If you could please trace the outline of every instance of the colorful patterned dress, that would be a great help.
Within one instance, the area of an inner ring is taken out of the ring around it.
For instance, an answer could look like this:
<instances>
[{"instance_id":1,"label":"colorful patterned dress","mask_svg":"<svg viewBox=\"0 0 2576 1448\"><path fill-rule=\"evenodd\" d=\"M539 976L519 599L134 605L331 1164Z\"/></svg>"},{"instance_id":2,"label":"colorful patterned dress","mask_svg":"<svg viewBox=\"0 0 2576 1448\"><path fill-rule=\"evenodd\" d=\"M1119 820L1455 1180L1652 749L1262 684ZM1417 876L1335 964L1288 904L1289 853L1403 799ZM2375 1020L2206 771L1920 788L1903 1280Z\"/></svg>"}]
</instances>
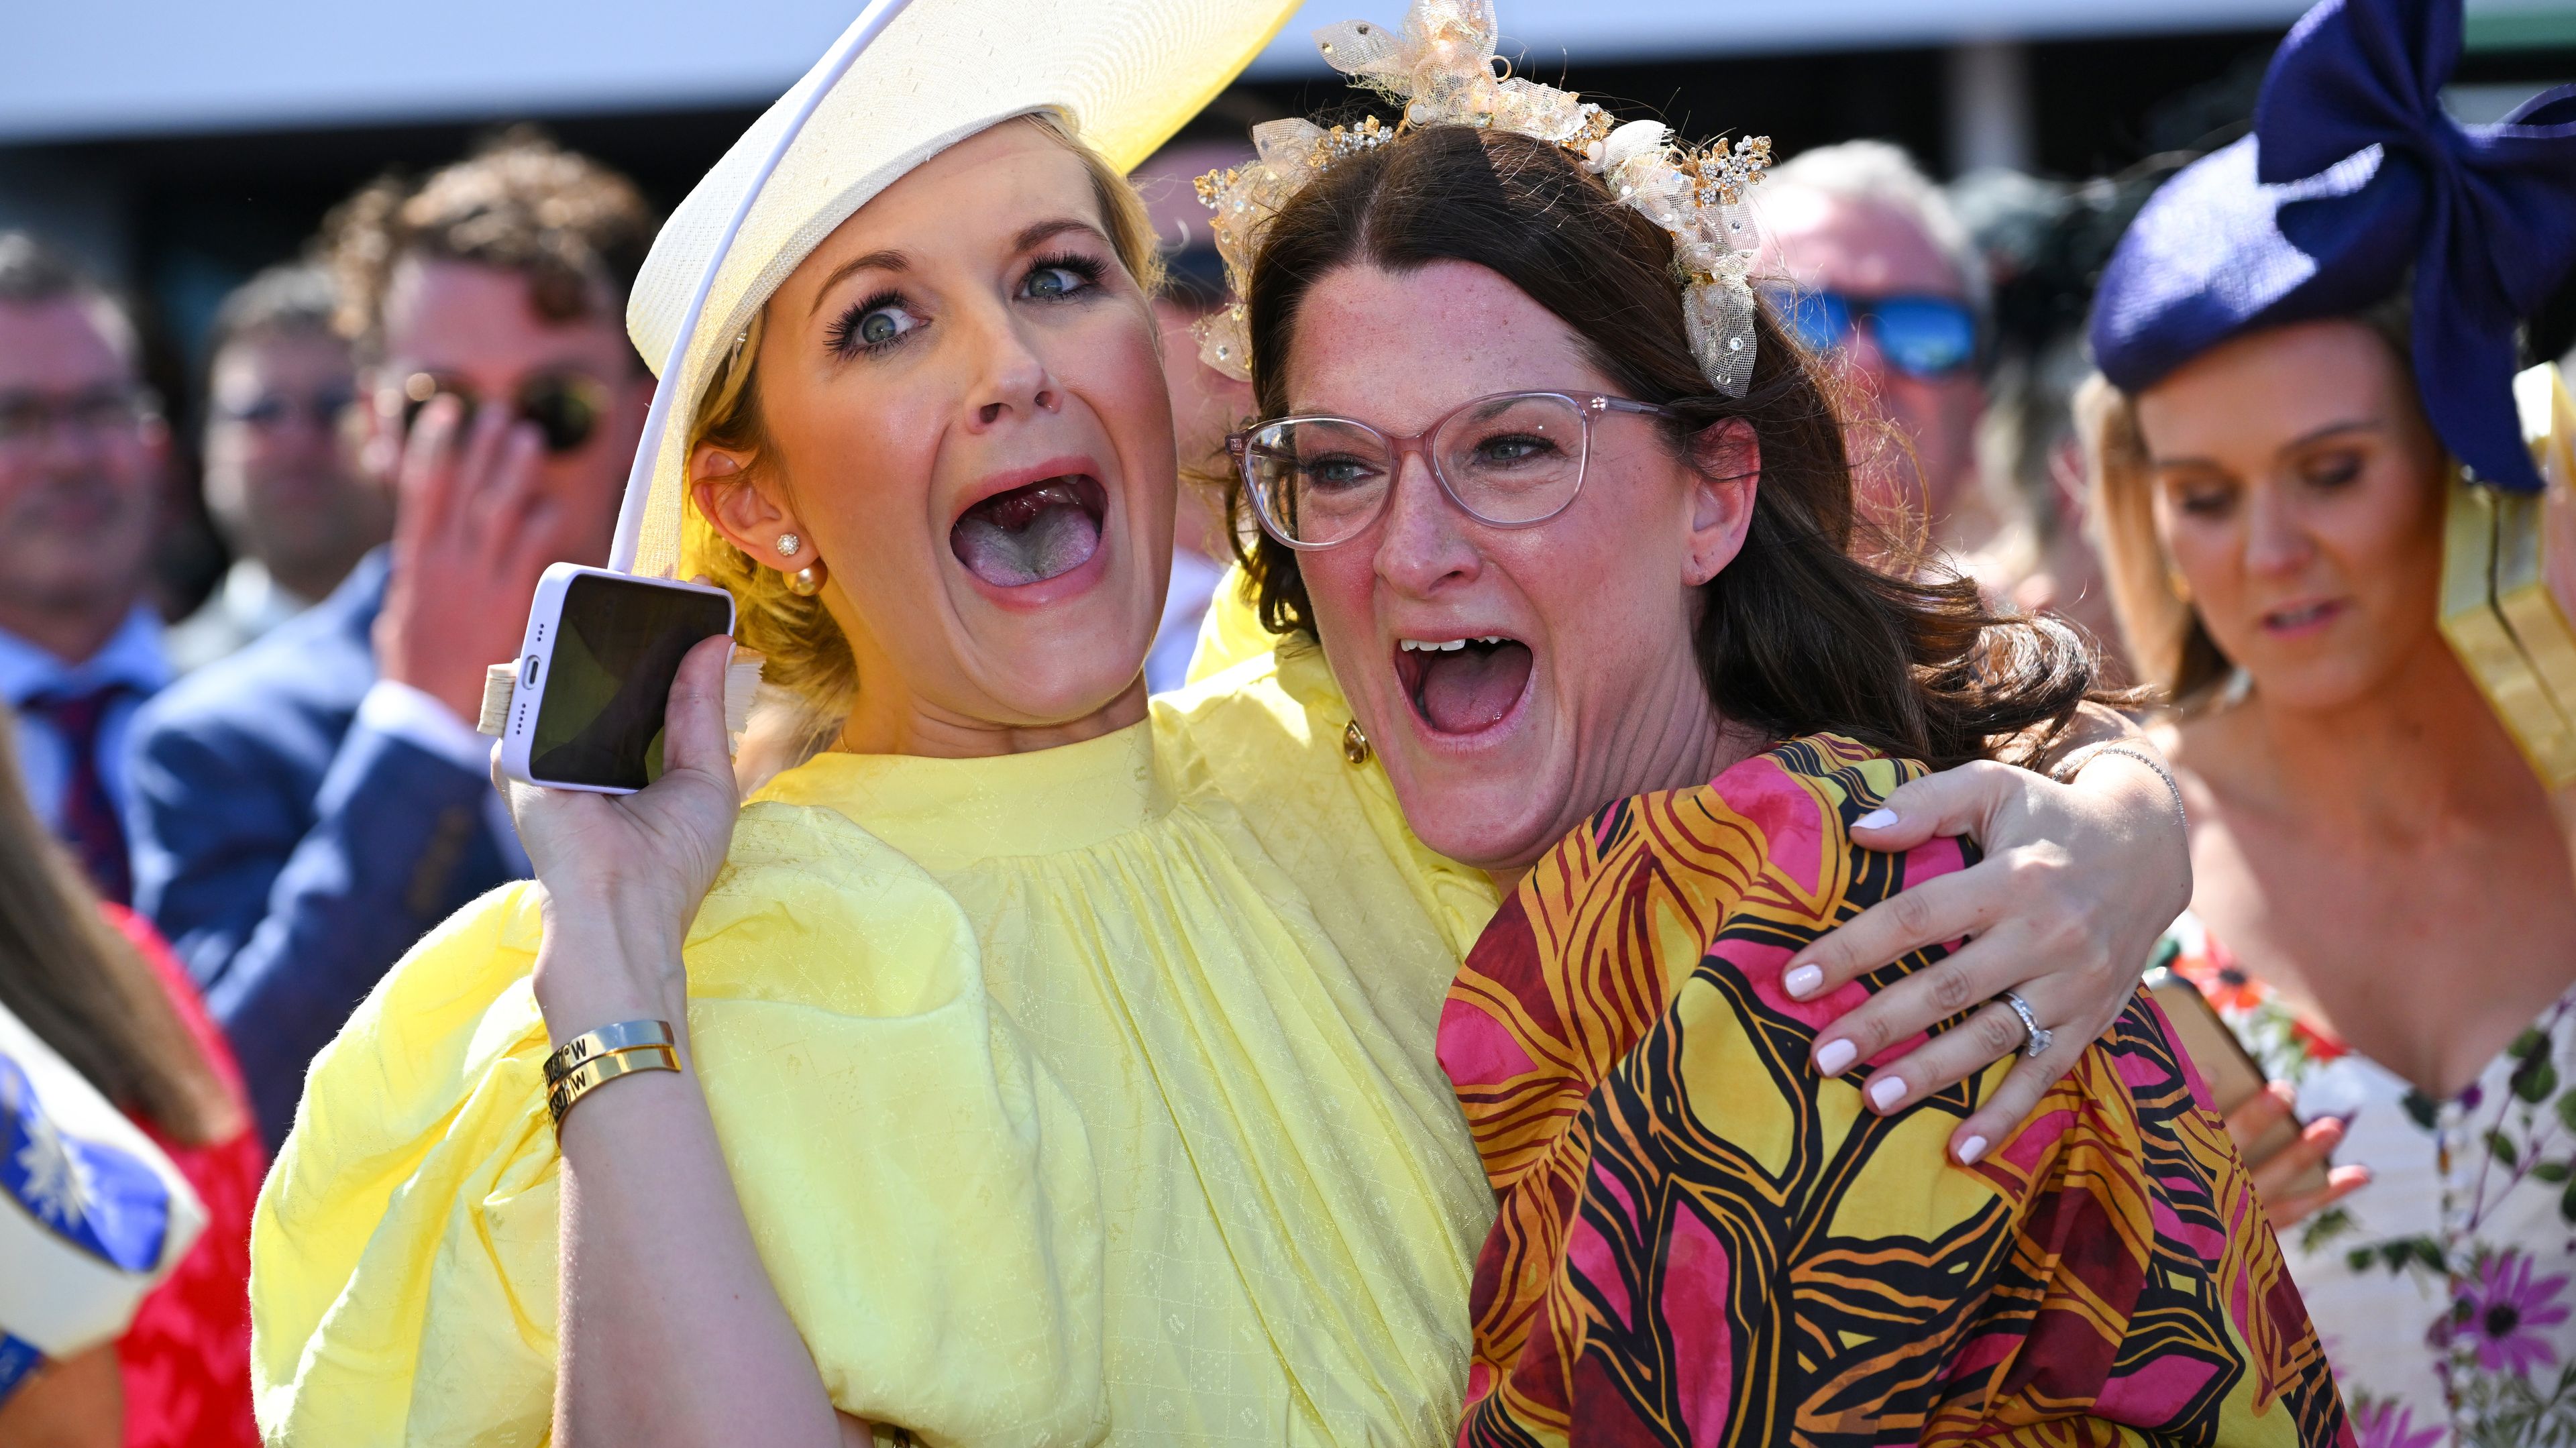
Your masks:
<instances>
[{"instance_id":1,"label":"colorful patterned dress","mask_svg":"<svg viewBox=\"0 0 2576 1448\"><path fill-rule=\"evenodd\" d=\"M2183 916L2159 958L2201 989L2269 1075L2297 1086L2302 1117L2342 1116L2348 1133L2335 1159L2372 1168L2371 1184L2289 1231L2282 1242L2292 1275L2313 1309L2364 1448L2525 1448L2576 1443L2576 1155L2576 989L2557 999L2457 1097L2438 1101L2291 1010L2269 986L2250 977L2194 915Z\"/></svg>"},{"instance_id":2,"label":"colorful patterned dress","mask_svg":"<svg viewBox=\"0 0 2576 1448\"><path fill-rule=\"evenodd\" d=\"M1938 956L1926 951L1825 999L1796 1004L1779 989L1779 973L1799 946L1909 882L1963 864L1958 844L1940 840L1899 858L1855 847L1846 827L1917 769L1819 735L1736 765L1707 787L1635 797L1605 809L1536 866L1485 933L1452 987L1439 1044L1501 1204L1474 1280L1474 1353L1461 1447L1568 1443L1773 1445L1956 1442L2349 1444L2352 1440L2317 1340L2226 1134L2142 995L2026 1122L1969 1169L1946 1162L1947 1135L2009 1068L2005 1062L1890 1119L1864 1109L1868 1064L1828 1081L1807 1065L1814 1031L1872 991Z\"/></svg>"}]
</instances>

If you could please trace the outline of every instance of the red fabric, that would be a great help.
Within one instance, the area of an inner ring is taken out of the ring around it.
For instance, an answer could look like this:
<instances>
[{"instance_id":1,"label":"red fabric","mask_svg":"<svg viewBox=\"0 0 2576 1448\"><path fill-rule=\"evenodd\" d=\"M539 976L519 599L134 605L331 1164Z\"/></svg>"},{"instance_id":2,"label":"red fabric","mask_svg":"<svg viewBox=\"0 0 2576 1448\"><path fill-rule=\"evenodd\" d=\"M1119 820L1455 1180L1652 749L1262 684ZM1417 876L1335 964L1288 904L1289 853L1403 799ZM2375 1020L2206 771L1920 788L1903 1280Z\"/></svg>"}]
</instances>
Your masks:
<instances>
[{"instance_id":1,"label":"red fabric","mask_svg":"<svg viewBox=\"0 0 2576 1448\"><path fill-rule=\"evenodd\" d=\"M147 1122L138 1122L200 1195L209 1215L205 1232L164 1283L143 1300L132 1325L117 1345L125 1403L126 1448L258 1448L249 1377L250 1319L247 1294L250 1222L267 1163L238 1066L188 976L150 925L123 908L107 904L106 915L140 950L242 1112L243 1129L212 1145L187 1147Z\"/></svg>"}]
</instances>

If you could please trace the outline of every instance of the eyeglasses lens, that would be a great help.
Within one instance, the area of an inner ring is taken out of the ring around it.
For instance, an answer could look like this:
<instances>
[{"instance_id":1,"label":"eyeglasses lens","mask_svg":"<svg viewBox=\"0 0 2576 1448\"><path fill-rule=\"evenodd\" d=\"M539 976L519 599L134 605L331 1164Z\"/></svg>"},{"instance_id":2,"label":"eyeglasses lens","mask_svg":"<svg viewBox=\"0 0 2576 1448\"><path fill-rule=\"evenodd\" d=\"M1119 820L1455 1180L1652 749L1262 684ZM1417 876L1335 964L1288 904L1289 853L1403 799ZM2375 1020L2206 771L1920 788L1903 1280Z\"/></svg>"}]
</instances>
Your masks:
<instances>
[{"instance_id":1,"label":"eyeglasses lens","mask_svg":"<svg viewBox=\"0 0 2576 1448\"><path fill-rule=\"evenodd\" d=\"M102 388L57 400L35 392L0 394L0 444L15 446L33 443L57 427L94 439L109 439L136 426L153 414L150 399L145 394L121 388Z\"/></svg>"},{"instance_id":2,"label":"eyeglasses lens","mask_svg":"<svg viewBox=\"0 0 2576 1448\"><path fill-rule=\"evenodd\" d=\"M1433 453L1451 490L1468 511L1487 522L1508 525L1532 523L1551 517L1570 503L1581 483L1585 457L1585 423L1579 407L1566 397L1534 394L1495 398L1470 406L1445 420L1433 440Z\"/></svg>"},{"instance_id":3,"label":"eyeglasses lens","mask_svg":"<svg viewBox=\"0 0 2576 1448\"><path fill-rule=\"evenodd\" d=\"M580 374L543 374L529 379L519 392L519 415L537 426L549 453L566 454L579 450L591 439L604 408L598 384Z\"/></svg>"},{"instance_id":4,"label":"eyeglasses lens","mask_svg":"<svg viewBox=\"0 0 2576 1448\"><path fill-rule=\"evenodd\" d=\"M354 399L349 389L326 389L303 397L282 393L265 395L230 412L229 419L263 431L281 428L300 416L309 419L315 428L327 431L337 426L342 416Z\"/></svg>"},{"instance_id":5,"label":"eyeglasses lens","mask_svg":"<svg viewBox=\"0 0 2576 1448\"><path fill-rule=\"evenodd\" d=\"M1976 341L1974 319L1964 305L1938 298L1890 298L1875 305L1873 321L1879 346L1896 368L1912 376L1928 378L1944 375L1967 365L1975 357Z\"/></svg>"},{"instance_id":6,"label":"eyeglasses lens","mask_svg":"<svg viewBox=\"0 0 2576 1448\"><path fill-rule=\"evenodd\" d=\"M1396 468L1386 441L1371 430L1338 420L1310 419L1267 424L1252 433L1245 451L1245 477L1257 505L1272 528L1293 541L1314 547L1342 541L1366 527L1379 511Z\"/></svg>"},{"instance_id":7,"label":"eyeglasses lens","mask_svg":"<svg viewBox=\"0 0 2576 1448\"><path fill-rule=\"evenodd\" d=\"M516 397L516 416L536 426L547 452L559 455L578 451L592 438L605 411L605 391L596 381L579 373L542 373L525 380ZM404 413L406 431L416 424L420 413L433 398L442 394L457 397L469 419L480 403L476 392L464 385L419 372L406 379Z\"/></svg>"},{"instance_id":8,"label":"eyeglasses lens","mask_svg":"<svg viewBox=\"0 0 2576 1448\"><path fill-rule=\"evenodd\" d=\"M440 379L427 372L409 374L402 386L404 431L407 435L417 426L421 413L432 400L441 395L451 396L459 400L461 416L470 421L478 406L479 398L472 389L460 383Z\"/></svg>"}]
</instances>

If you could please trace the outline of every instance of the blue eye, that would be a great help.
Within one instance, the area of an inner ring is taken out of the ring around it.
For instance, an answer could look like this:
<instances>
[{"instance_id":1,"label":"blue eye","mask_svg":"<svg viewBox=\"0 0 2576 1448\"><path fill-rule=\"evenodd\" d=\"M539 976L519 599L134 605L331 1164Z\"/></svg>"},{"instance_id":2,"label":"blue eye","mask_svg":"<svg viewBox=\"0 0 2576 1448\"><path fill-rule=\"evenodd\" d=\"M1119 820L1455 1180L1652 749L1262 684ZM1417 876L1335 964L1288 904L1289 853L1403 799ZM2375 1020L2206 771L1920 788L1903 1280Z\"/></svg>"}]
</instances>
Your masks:
<instances>
[{"instance_id":1,"label":"blue eye","mask_svg":"<svg viewBox=\"0 0 2576 1448\"><path fill-rule=\"evenodd\" d=\"M924 325L898 293L884 293L864 300L845 311L827 330L827 344L836 355L845 357L890 347Z\"/></svg>"},{"instance_id":2,"label":"blue eye","mask_svg":"<svg viewBox=\"0 0 2576 1448\"><path fill-rule=\"evenodd\" d=\"M1027 299L1048 301L1068 299L1095 289L1101 281L1102 266L1089 257L1066 255L1041 259L1033 264L1021 287L1021 295Z\"/></svg>"}]
</instances>

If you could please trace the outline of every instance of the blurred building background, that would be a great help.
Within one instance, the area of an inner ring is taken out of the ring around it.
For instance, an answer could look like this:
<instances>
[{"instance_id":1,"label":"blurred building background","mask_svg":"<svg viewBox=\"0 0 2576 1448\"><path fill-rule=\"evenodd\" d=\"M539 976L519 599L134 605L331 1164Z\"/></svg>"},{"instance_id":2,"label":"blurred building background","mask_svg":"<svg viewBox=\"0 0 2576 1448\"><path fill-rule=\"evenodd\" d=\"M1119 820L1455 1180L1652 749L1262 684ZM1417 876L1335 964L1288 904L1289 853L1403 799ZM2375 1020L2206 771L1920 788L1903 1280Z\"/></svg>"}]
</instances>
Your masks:
<instances>
[{"instance_id":1,"label":"blurred building background","mask_svg":"<svg viewBox=\"0 0 2576 1448\"><path fill-rule=\"evenodd\" d=\"M530 119L628 171L668 205L847 22L858 0L734 0L720 7L661 0L455 0L426 10L274 0L186 6L160 0L25 7L14 19L0 98L0 224L34 223L76 245L149 298L181 344L193 342L226 286L300 245L328 206L382 168L434 166L498 123ZM2265 58L2304 0L1504 0L1506 49L1525 71L1587 93L1659 107L1686 133L1767 131L1785 153L1862 134L1896 138L1939 173L1995 164L2071 177L2120 168L2152 152L2201 144L2242 122ZM2466 86L2503 85L2516 100L2549 80L2576 79L2576 0L2471 0ZM1237 137L1244 122L1342 102L1342 88L1316 61L1307 32L1335 18L1398 18L1399 0L1313 0L1248 77L1201 125Z\"/></svg>"},{"instance_id":2,"label":"blurred building background","mask_svg":"<svg viewBox=\"0 0 2576 1448\"><path fill-rule=\"evenodd\" d=\"M666 208L849 21L860 0L731 0L721 7L664 0L454 0L425 10L281 0L186 6L169 0L92 0L88 4L15 7L0 93L0 227L31 224L65 242L140 298L162 334L156 367L168 395L181 398L216 301L239 279L301 248L329 206L386 168L426 169L456 156L490 128L527 120L629 172ZM2242 131L2268 54L2306 0L1503 0L1505 49L1522 71L1603 99L1655 107L1687 134L1767 132L1783 154L1857 135L1895 139L1940 175L1995 165L2069 178L2116 171L2155 153L2219 143ZM2576 79L2576 0L2469 0L2470 49L2452 103L2465 117L2486 119L2552 81ZM1313 0L1245 79L1182 139L1239 143L1250 122L1352 104L1351 94L1315 58L1309 32L1338 18L1398 19L1402 0Z\"/></svg>"}]
</instances>

